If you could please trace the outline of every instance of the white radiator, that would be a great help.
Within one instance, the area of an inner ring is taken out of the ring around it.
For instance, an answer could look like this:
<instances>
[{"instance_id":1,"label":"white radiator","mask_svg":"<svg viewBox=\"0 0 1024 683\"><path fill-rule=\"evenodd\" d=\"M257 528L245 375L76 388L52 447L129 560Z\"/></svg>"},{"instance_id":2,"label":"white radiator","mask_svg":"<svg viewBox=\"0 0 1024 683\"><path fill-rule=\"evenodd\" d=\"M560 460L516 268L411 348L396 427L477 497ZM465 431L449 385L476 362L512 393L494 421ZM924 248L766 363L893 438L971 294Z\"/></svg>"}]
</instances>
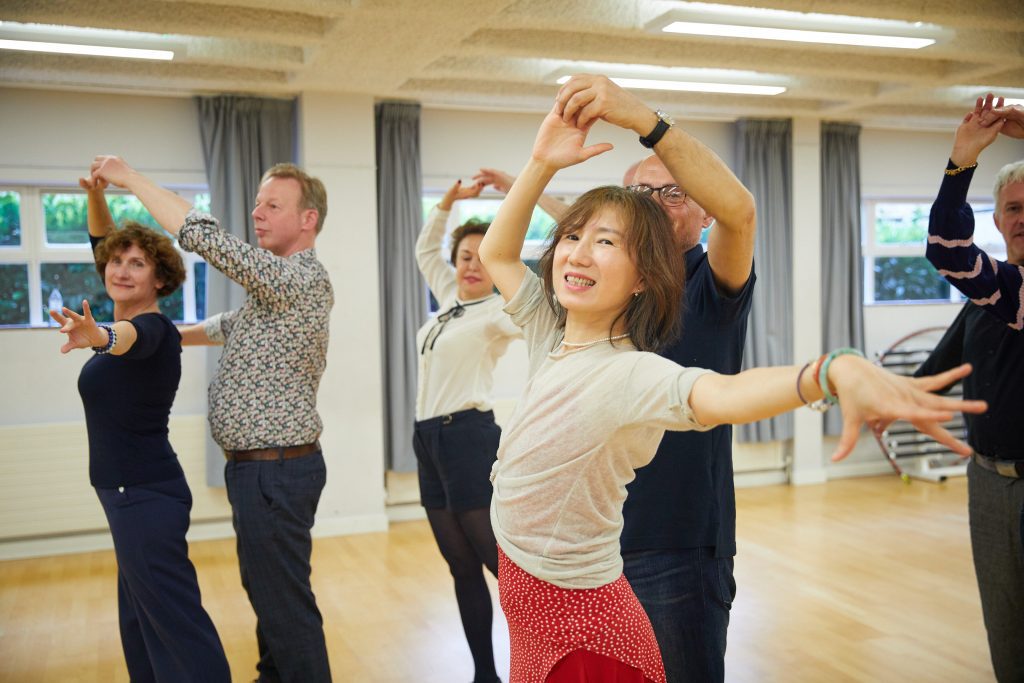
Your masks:
<instances>
[{"instance_id":1,"label":"white radiator","mask_svg":"<svg viewBox=\"0 0 1024 683\"><path fill-rule=\"evenodd\" d=\"M71 423L0 426L0 541L65 535L106 530L106 519L88 479L88 449L85 424ZM204 414L170 418L170 440L179 458L192 491L194 501L192 522L230 519L230 509L224 489L206 486L205 452L207 423Z\"/></svg>"}]
</instances>

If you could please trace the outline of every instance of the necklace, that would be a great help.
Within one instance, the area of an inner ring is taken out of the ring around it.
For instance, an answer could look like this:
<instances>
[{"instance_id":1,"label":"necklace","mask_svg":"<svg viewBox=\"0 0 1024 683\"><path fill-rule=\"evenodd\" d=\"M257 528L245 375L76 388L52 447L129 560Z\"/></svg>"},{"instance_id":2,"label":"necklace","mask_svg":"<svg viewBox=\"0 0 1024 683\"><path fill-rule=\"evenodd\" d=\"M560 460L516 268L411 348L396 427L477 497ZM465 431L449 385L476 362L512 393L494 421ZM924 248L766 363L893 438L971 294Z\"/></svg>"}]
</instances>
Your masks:
<instances>
[{"instance_id":1,"label":"necklace","mask_svg":"<svg viewBox=\"0 0 1024 683\"><path fill-rule=\"evenodd\" d=\"M577 350L589 347L602 342L610 342L627 338L629 334L621 334L619 335L613 336L580 343L568 342L563 339L560 344L573 350Z\"/></svg>"}]
</instances>

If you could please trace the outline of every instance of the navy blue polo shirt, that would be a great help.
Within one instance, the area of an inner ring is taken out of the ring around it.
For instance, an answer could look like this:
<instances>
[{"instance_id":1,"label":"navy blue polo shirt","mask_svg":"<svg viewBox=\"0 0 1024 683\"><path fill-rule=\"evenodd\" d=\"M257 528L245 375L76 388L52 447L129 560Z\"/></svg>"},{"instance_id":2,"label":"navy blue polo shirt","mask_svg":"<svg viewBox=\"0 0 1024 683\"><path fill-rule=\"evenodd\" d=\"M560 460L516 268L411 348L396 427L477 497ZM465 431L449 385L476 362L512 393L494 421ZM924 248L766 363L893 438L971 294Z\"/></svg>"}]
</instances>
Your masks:
<instances>
[{"instance_id":1,"label":"navy blue polo shirt","mask_svg":"<svg viewBox=\"0 0 1024 683\"><path fill-rule=\"evenodd\" d=\"M652 463L636 471L636 479L627 486L621 547L623 552L713 547L718 557L735 556L735 499L732 459L732 426L724 425L705 432L666 432ZM699 244L686 252L686 282L681 338L659 354L683 366L707 368L723 374L737 374L741 368L749 312L756 277L752 271L749 279L737 296L725 296L718 290L705 250Z\"/></svg>"}]
</instances>

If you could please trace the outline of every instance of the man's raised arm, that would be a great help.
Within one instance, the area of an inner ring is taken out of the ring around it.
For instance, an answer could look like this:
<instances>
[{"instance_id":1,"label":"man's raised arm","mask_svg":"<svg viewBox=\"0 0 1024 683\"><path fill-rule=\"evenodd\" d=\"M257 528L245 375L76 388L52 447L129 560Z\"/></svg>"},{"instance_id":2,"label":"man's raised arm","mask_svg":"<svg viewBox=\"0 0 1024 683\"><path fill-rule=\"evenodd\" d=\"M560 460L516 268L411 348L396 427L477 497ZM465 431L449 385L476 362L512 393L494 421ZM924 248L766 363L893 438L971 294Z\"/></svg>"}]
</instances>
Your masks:
<instances>
[{"instance_id":1,"label":"man's raised arm","mask_svg":"<svg viewBox=\"0 0 1024 683\"><path fill-rule=\"evenodd\" d=\"M748 280L752 266L756 225L756 209L752 195L718 156L701 142L677 126L671 126L653 146L654 151L686 194L717 221L709 242L708 257L717 283L726 291L735 292L741 289ZM572 77L560 90L557 98L564 120L574 120L581 127L598 118L646 137L654 131L660 117L636 97L611 81L607 77L583 74Z\"/></svg>"}]
</instances>

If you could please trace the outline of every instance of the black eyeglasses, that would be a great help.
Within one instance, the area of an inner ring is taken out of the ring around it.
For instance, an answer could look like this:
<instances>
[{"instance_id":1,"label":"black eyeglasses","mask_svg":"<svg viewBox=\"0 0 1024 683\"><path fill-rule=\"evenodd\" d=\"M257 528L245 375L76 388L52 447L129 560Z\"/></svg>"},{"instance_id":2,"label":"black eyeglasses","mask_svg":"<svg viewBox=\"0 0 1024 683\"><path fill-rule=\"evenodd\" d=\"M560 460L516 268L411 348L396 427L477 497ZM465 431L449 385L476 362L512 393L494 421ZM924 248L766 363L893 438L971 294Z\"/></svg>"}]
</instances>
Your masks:
<instances>
[{"instance_id":1,"label":"black eyeglasses","mask_svg":"<svg viewBox=\"0 0 1024 683\"><path fill-rule=\"evenodd\" d=\"M449 321L454 318L461 318L465 313L467 308L488 301L492 297L488 297L484 299L466 304L456 302L454 306L445 312L438 314L435 320L435 324L428 332L421 348L421 355L423 355L428 348L432 351L437 339Z\"/></svg>"},{"instance_id":2,"label":"black eyeglasses","mask_svg":"<svg viewBox=\"0 0 1024 683\"><path fill-rule=\"evenodd\" d=\"M656 194L664 206L678 206L683 204L687 196L676 183L658 187L641 184L627 186L627 189L633 192L650 195L653 199Z\"/></svg>"}]
</instances>

